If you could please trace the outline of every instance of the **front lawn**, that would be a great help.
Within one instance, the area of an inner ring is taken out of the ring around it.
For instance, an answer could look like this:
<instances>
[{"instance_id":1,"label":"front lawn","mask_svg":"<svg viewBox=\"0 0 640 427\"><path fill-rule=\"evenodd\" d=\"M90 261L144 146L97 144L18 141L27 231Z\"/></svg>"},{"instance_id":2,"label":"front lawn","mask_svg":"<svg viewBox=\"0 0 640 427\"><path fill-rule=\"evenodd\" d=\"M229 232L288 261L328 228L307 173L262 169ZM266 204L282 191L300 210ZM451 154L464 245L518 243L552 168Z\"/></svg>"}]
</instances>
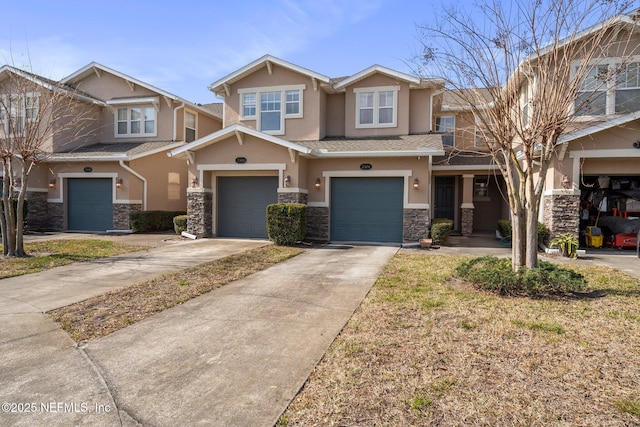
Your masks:
<instances>
[{"instance_id":1,"label":"front lawn","mask_svg":"<svg viewBox=\"0 0 640 427\"><path fill-rule=\"evenodd\" d=\"M71 239L67 240L53 240L41 242L25 243L25 251L30 255L24 258L4 257L0 256L0 279L10 277L39 272L48 269L77 262L93 260L148 249L148 247L125 244L111 241L95 239Z\"/></svg>"},{"instance_id":2,"label":"front lawn","mask_svg":"<svg viewBox=\"0 0 640 427\"><path fill-rule=\"evenodd\" d=\"M278 425L297 426L354 425L369 426L427 425L440 426L640 426L640 281L612 269L600 267L579 268L579 272L587 278L591 292L579 298L532 299L521 297L500 297L475 290L466 283L452 279L453 270L463 258L403 250L388 264L371 291L280 420Z\"/></svg>"}]
</instances>

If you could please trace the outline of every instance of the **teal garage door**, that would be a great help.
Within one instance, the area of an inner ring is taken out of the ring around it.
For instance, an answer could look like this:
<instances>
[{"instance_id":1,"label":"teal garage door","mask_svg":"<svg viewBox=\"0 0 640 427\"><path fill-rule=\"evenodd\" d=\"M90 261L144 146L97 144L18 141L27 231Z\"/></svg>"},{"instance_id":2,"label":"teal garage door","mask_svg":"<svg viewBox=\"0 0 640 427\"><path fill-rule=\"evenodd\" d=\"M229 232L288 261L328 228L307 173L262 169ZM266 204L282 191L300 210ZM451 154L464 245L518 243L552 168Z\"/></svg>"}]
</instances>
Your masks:
<instances>
[{"instance_id":1,"label":"teal garage door","mask_svg":"<svg viewBox=\"0 0 640 427\"><path fill-rule=\"evenodd\" d=\"M113 216L112 179L92 178L74 178L67 180L68 220L68 230L75 231L105 231L113 228Z\"/></svg>"},{"instance_id":2,"label":"teal garage door","mask_svg":"<svg viewBox=\"0 0 640 427\"><path fill-rule=\"evenodd\" d=\"M331 178L331 236L331 240L336 241L371 242L403 242L403 200L404 178Z\"/></svg>"},{"instance_id":3,"label":"teal garage door","mask_svg":"<svg viewBox=\"0 0 640 427\"><path fill-rule=\"evenodd\" d=\"M266 205L277 202L278 177L218 177L218 233L219 237L267 238L266 213Z\"/></svg>"}]
</instances>

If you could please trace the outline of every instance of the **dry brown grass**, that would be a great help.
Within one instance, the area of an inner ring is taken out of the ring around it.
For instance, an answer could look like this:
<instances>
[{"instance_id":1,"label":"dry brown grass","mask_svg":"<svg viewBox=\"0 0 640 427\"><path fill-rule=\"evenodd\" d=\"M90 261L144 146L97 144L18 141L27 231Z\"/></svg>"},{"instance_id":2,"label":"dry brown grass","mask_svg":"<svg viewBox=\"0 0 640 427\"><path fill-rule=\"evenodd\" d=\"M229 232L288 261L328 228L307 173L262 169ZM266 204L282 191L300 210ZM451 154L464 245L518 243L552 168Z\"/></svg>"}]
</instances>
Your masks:
<instances>
[{"instance_id":1,"label":"dry brown grass","mask_svg":"<svg viewBox=\"0 0 640 427\"><path fill-rule=\"evenodd\" d=\"M554 300L519 298L501 298L450 282L452 270L462 258L403 251L390 262L368 296L337 339L278 423L289 426L399 426L422 425L447 426L640 426L640 281L608 268L585 268L581 271L588 278L591 289L598 291L600 298Z\"/></svg>"},{"instance_id":2,"label":"dry brown grass","mask_svg":"<svg viewBox=\"0 0 640 427\"><path fill-rule=\"evenodd\" d=\"M302 249L269 245L227 257L186 270L166 274L62 308L49 312L50 317L62 327L77 342L85 342L91 339L107 335L152 315L210 291L231 282L242 278L301 253Z\"/></svg>"}]
</instances>

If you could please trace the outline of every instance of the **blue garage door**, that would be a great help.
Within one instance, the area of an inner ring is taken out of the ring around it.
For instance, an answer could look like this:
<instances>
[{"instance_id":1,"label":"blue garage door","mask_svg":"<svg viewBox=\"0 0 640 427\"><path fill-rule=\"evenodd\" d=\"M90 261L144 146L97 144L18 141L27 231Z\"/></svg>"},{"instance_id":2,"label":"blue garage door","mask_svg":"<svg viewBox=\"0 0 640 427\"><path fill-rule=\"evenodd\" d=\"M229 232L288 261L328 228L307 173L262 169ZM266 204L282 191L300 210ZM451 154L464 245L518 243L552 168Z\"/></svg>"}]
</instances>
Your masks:
<instances>
[{"instance_id":1,"label":"blue garage door","mask_svg":"<svg viewBox=\"0 0 640 427\"><path fill-rule=\"evenodd\" d=\"M67 180L68 222L68 229L74 231L105 231L113 228L113 216L112 179L106 179L98 178L94 179L76 178Z\"/></svg>"},{"instance_id":2,"label":"blue garage door","mask_svg":"<svg viewBox=\"0 0 640 427\"><path fill-rule=\"evenodd\" d=\"M218 235L222 237L267 238L266 215L266 205L277 202L278 177L218 177Z\"/></svg>"},{"instance_id":3,"label":"blue garage door","mask_svg":"<svg viewBox=\"0 0 640 427\"><path fill-rule=\"evenodd\" d=\"M331 178L331 240L337 241L372 242L402 242L403 232L403 198L404 182L403 178Z\"/></svg>"}]
</instances>

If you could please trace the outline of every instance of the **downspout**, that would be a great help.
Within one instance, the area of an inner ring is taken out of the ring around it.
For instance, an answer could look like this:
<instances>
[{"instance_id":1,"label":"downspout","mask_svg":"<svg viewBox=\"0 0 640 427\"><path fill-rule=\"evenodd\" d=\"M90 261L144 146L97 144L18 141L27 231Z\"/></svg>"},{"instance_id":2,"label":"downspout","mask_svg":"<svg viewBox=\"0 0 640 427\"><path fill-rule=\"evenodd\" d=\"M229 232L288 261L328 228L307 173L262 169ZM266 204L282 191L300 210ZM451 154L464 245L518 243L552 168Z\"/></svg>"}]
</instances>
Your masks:
<instances>
[{"instance_id":1,"label":"downspout","mask_svg":"<svg viewBox=\"0 0 640 427\"><path fill-rule=\"evenodd\" d=\"M145 211L147 210L147 179L131 168L129 166L125 165L124 160L120 160L119 163L120 166L127 171L138 178L143 182L143 191L142 210Z\"/></svg>"},{"instance_id":2,"label":"downspout","mask_svg":"<svg viewBox=\"0 0 640 427\"><path fill-rule=\"evenodd\" d=\"M173 139L171 140L176 141L177 139L177 111L185 107L185 103L183 102L182 104L174 108L173 113Z\"/></svg>"}]
</instances>

